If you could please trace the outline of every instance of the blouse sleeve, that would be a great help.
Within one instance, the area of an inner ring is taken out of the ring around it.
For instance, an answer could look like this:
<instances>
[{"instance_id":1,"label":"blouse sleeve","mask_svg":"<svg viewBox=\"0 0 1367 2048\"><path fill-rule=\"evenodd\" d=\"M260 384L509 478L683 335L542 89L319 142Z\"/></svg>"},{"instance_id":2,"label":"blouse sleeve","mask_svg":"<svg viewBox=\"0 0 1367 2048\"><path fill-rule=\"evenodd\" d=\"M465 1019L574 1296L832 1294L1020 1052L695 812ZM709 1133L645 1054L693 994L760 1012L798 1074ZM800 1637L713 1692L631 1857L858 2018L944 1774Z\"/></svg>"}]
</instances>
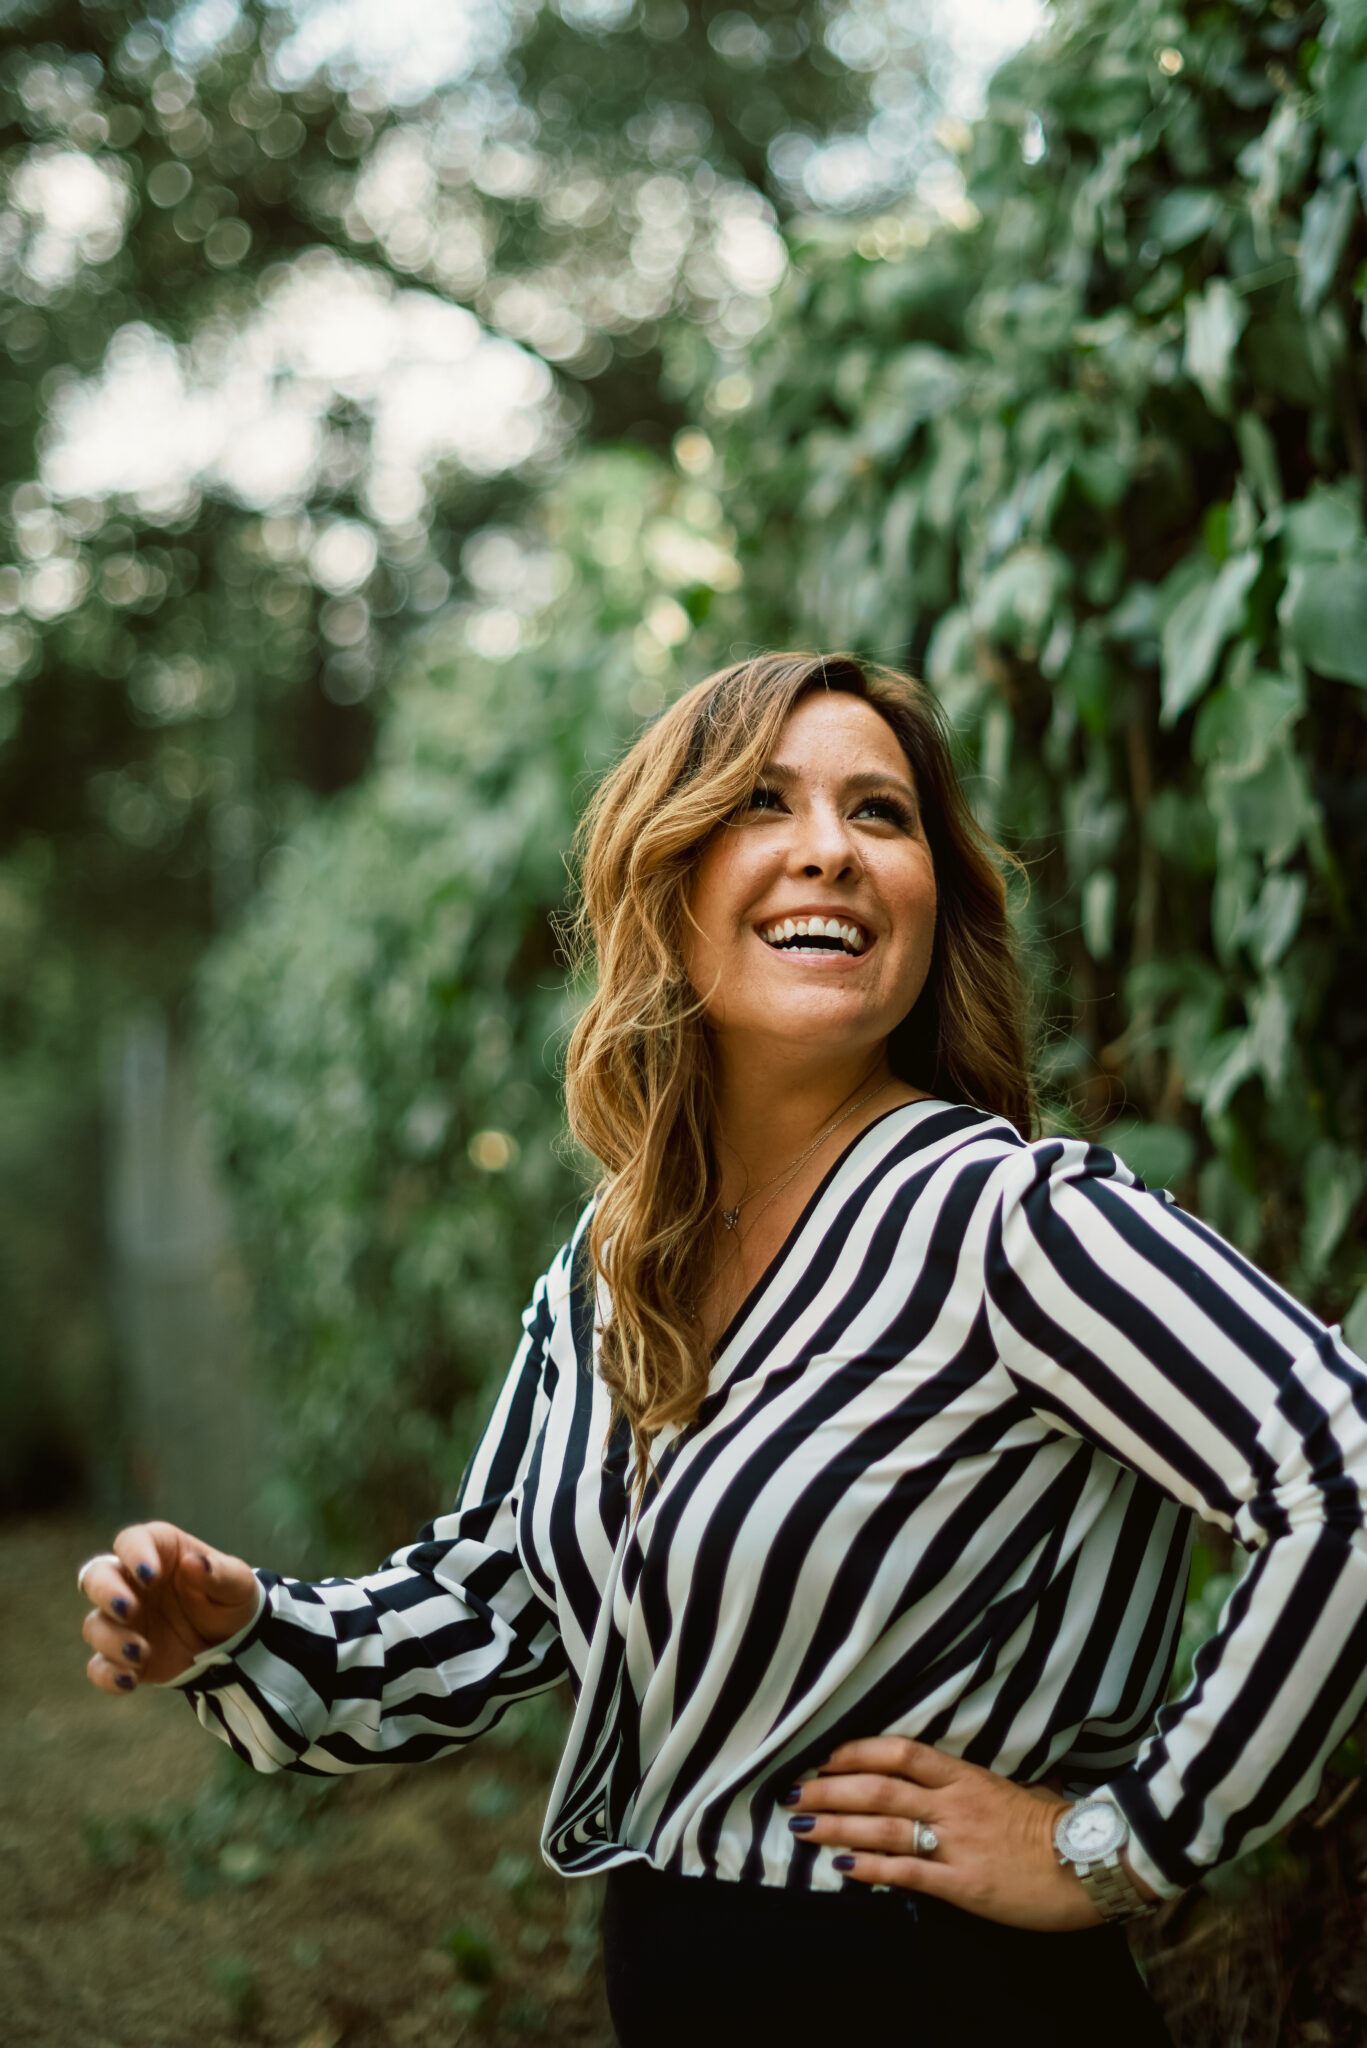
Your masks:
<instances>
[{"instance_id":1,"label":"blouse sleeve","mask_svg":"<svg viewBox=\"0 0 1367 2048\"><path fill-rule=\"evenodd\" d=\"M189 1695L200 1721L258 1769L333 1775L373 1763L426 1760L465 1743L492 1726L513 1701L553 1687L567 1668L555 1612L522 1567L517 1542L518 1514L554 1377L551 1339L558 1314L568 1310L570 1255L568 1246L538 1285L524 1318L524 1336L484 1434L470 1462L453 1512L438 1519L367 1577L306 1583L258 1570L264 1597L256 1619L241 1635L208 1651L175 1683Z\"/></svg>"},{"instance_id":2,"label":"blouse sleeve","mask_svg":"<svg viewBox=\"0 0 1367 2048\"><path fill-rule=\"evenodd\" d=\"M1314 1795L1327 1759L1367 1702L1367 1370L1341 1340L1213 1232L1141 1185L1110 1152L1075 1141L1048 1141L1013 1161L987 1249L987 1308L998 1354L1022 1394L1050 1420L1153 1480L1175 1499L1229 1532L1253 1554L1184 1695L1158 1712L1156 1731L1105 1789L1131 1823L1134 1868L1159 1894L1174 1895L1215 1865L1244 1853L1272 1834Z\"/></svg>"}]
</instances>

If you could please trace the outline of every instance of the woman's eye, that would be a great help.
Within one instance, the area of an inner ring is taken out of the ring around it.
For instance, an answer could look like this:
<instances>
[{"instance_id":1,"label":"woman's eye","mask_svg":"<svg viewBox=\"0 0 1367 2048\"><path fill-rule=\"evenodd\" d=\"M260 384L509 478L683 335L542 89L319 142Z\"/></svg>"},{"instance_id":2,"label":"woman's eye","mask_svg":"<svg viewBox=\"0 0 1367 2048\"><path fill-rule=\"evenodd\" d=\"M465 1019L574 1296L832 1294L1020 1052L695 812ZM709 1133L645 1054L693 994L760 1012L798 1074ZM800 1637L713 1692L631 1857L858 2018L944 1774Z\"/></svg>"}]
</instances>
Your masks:
<instances>
[{"instance_id":1,"label":"woman's eye","mask_svg":"<svg viewBox=\"0 0 1367 2048\"><path fill-rule=\"evenodd\" d=\"M750 810L781 809L782 799L779 792L763 785L757 785L750 798Z\"/></svg>"},{"instance_id":2,"label":"woman's eye","mask_svg":"<svg viewBox=\"0 0 1367 2048\"><path fill-rule=\"evenodd\" d=\"M893 823L904 829L910 829L911 818L906 806L901 800L891 796L876 796L863 800L855 816L871 815L884 821Z\"/></svg>"}]
</instances>

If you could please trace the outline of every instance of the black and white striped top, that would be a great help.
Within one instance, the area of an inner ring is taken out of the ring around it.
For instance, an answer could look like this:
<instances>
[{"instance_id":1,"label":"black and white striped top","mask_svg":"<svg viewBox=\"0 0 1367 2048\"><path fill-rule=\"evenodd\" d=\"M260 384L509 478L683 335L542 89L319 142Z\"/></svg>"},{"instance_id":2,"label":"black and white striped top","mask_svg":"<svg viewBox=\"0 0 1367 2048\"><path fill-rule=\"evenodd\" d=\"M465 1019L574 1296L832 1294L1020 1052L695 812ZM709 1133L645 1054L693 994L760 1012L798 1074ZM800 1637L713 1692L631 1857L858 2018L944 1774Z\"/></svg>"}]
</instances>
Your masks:
<instances>
[{"instance_id":1,"label":"black and white striped top","mask_svg":"<svg viewBox=\"0 0 1367 2048\"><path fill-rule=\"evenodd\" d=\"M551 1866L578 1875L638 1856L676 1872L828 1890L843 1884L826 1851L794 1838L776 1798L844 1738L903 1732L1026 1782L1057 1772L1071 1788L1106 1785L1131 1821L1138 1873L1168 1895L1264 1838L1312 1795L1325 1759L1367 1699L1367 1368L1323 1325L1169 1198L1149 1193L1110 1152L1075 1140L1024 1142L999 1118L932 1100L889 1111L845 1149L719 1344L710 1389L696 1423L656 1441L657 1480L634 1518L627 1439L595 1374L580 1228L537 1287L519 1352L452 1511L367 1578L309 1584L259 1573L266 1599L253 1626L183 1677L201 1719L260 1768L338 1774L370 1762L429 1758L477 1736L514 1700L570 1678L577 1705L542 1840ZM1193 1509L1254 1553L1184 1698L1163 1706L1183 1604Z\"/></svg>"}]
</instances>

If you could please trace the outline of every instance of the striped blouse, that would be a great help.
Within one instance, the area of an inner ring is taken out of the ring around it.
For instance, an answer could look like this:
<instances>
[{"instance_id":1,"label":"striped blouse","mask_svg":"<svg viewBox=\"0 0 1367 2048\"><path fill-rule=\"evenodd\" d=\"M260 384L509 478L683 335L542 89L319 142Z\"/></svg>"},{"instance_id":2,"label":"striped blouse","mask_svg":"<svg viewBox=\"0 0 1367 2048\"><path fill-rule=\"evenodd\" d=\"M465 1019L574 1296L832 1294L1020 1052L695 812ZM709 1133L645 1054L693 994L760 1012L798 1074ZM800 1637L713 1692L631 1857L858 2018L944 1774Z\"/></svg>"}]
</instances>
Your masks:
<instances>
[{"instance_id":1,"label":"striped blouse","mask_svg":"<svg viewBox=\"0 0 1367 2048\"><path fill-rule=\"evenodd\" d=\"M1367 1369L1328 1329L1211 1232L1097 1146L1066 1138L1027 1143L997 1117L929 1100L887 1112L845 1148L717 1346L709 1390L695 1423L662 1433L644 1506L634 1515L629 1441L594 1370L595 1311L584 1281L586 1217L535 1290L518 1354L452 1511L365 1578L306 1583L259 1572L264 1598L252 1625L182 1677L201 1720L259 1768L329 1774L448 1751L486 1730L512 1702L569 1678L576 1707L543 1832L546 1861L568 1876L643 1857L665 1870L780 1886L839 1889L831 1853L793 1836L777 1798L844 1739L901 1732L1027 1783L1057 1773L1073 1791L1104 1786L1131 1822L1135 1869L1165 1895L1266 1838L1314 1793L1325 1760L1367 1700ZM1221 1526L1253 1554L1184 1695L1166 1706L1195 1515Z\"/></svg>"}]
</instances>

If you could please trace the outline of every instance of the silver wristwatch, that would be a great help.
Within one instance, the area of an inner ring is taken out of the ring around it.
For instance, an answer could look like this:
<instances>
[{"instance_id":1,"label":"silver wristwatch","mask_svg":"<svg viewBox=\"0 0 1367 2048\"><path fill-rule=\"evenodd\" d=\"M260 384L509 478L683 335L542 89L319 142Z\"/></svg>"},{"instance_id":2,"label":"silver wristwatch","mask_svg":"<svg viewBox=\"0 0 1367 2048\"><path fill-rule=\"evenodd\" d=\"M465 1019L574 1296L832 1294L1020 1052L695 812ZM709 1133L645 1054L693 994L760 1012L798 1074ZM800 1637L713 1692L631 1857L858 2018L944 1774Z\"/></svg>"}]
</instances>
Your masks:
<instances>
[{"instance_id":1,"label":"silver wristwatch","mask_svg":"<svg viewBox=\"0 0 1367 2048\"><path fill-rule=\"evenodd\" d=\"M1055 1829L1054 1842L1060 1862L1073 1868L1104 1920L1120 1923L1152 1913L1157 1902L1146 1899L1137 1888L1119 1857L1129 1838L1129 1826L1123 1814L1109 1799L1093 1798L1076 1802L1062 1814Z\"/></svg>"}]
</instances>

